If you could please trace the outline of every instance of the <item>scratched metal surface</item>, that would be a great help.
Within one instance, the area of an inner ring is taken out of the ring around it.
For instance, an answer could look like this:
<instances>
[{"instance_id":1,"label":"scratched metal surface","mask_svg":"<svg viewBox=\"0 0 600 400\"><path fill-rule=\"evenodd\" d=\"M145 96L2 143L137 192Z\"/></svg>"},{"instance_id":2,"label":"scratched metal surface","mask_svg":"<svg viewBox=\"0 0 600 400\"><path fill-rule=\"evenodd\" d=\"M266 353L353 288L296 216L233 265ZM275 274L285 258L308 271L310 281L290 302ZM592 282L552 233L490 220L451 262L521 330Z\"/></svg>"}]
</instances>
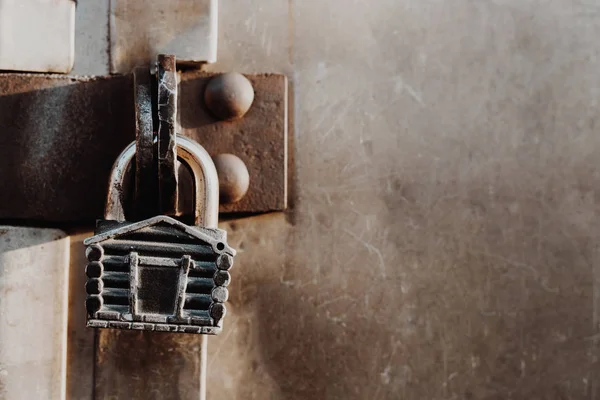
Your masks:
<instances>
[{"instance_id":1,"label":"scratched metal surface","mask_svg":"<svg viewBox=\"0 0 600 400\"><path fill-rule=\"evenodd\" d=\"M67 288L70 240L63 231L55 229L46 229L19 227L0 225L0 399L6 400L21 399L65 399L66 379L67 331ZM38 265L44 265L41 274Z\"/></svg>"},{"instance_id":2,"label":"scratched metal surface","mask_svg":"<svg viewBox=\"0 0 600 400\"><path fill-rule=\"evenodd\" d=\"M132 75L121 75L94 77L78 77L55 75L0 73L0 168L3 177L0 181L0 219L30 223L79 224L92 221L102 215L106 194L106 183L114 161L120 153L135 137L135 117ZM180 89L181 133L199 142L212 155L231 153L238 155L247 166L252 184L244 198L234 204L221 204L221 213L254 213L281 210L286 207L286 139L287 79L282 74L256 74L248 76L255 90L255 97L250 111L241 119L233 122L216 120L199 100L207 83L214 74L192 71L181 75L182 82ZM192 209L193 196L185 188L191 185L185 174L182 180L181 209L186 213Z\"/></svg>"},{"instance_id":3,"label":"scratched metal surface","mask_svg":"<svg viewBox=\"0 0 600 400\"><path fill-rule=\"evenodd\" d=\"M127 73L137 66L144 66L153 62L158 54L174 54L180 62L198 63L203 62L214 62L217 54L217 46L218 38L215 34L217 29L218 0L172 0L168 1L158 0L132 1L110 0L110 51L110 73Z\"/></svg>"},{"instance_id":4,"label":"scratched metal surface","mask_svg":"<svg viewBox=\"0 0 600 400\"><path fill-rule=\"evenodd\" d=\"M600 137L596 132L600 83L598 6L576 0L441 1L437 0L324 1L238 0L220 3L219 62L211 69L287 73L292 85L294 158L290 211L226 223L231 245L239 249L231 290L229 314L223 334L209 340L208 399L238 399L595 399L599 397L598 328L600 309L600 254L598 250ZM185 347L166 346L164 350L186 361ZM173 369L163 379L180 379L181 370ZM117 370L128 365L107 363L98 367ZM152 363L152 380L161 377ZM194 393L179 393L180 398L193 398ZM127 396L127 387L113 390Z\"/></svg>"},{"instance_id":5,"label":"scratched metal surface","mask_svg":"<svg viewBox=\"0 0 600 400\"><path fill-rule=\"evenodd\" d=\"M290 73L294 94L294 207L284 216L268 216L227 224L232 245L240 249L231 296L231 312L224 334L209 341L209 399L590 399L599 398L598 333L600 267L598 249L600 137L597 128L600 81L598 8L590 3L566 0L512 0L499 2L382 0L378 2L315 1L262 2L262 11L252 9L258 2L230 2L245 10L227 26L226 43L220 43L221 61L243 71L256 48L259 56L247 67L252 70L271 69ZM222 9L222 20L235 18ZM236 48L237 39L248 47Z\"/></svg>"}]
</instances>

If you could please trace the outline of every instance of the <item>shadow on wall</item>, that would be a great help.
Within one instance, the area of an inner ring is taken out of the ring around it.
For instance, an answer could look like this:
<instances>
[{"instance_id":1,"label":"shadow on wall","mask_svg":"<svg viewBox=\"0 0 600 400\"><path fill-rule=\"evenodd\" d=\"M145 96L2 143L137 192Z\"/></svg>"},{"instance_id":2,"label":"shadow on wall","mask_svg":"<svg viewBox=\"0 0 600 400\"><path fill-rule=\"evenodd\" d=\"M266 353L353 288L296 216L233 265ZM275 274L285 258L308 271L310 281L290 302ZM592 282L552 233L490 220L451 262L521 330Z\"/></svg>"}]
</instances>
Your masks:
<instances>
[{"instance_id":1,"label":"shadow on wall","mask_svg":"<svg viewBox=\"0 0 600 400\"><path fill-rule=\"evenodd\" d=\"M17 250L25 250L25 249L57 241L65 237L65 233L59 230L48 230L33 228L6 226L0 225L0 252L4 253Z\"/></svg>"},{"instance_id":2,"label":"shadow on wall","mask_svg":"<svg viewBox=\"0 0 600 400\"><path fill-rule=\"evenodd\" d=\"M89 220L90 216L101 215L106 195L105 183L114 161L123 148L133 140L135 134L131 76L88 78L61 78L30 74L0 74L0 147L1 151L0 166L3 175L0 181L0 218L20 221L71 222Z\"/></svg>"}]
</instances>

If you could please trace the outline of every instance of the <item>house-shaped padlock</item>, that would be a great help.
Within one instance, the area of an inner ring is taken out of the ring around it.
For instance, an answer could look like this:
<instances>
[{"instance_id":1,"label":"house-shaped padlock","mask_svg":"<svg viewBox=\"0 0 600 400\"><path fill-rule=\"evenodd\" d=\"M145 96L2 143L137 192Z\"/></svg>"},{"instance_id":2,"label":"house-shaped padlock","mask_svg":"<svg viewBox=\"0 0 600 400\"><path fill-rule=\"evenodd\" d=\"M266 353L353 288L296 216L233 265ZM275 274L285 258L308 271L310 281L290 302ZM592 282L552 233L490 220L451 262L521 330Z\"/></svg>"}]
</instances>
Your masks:
<instances>
[{"instance_id":1,"label":"house-shaped padlock","mask_svg":"<svg viewBox=\"0 0 600 400\"><path fill-rule=\"evenodd\" d=\"M88 327L132 329L205 334L215 334L220 332L226 310L224 304L228 296L229 272L236 252L227 243L227 232L215 227L189 226L169 216L158 216L137 222L124 221L120 196L116 189L124 177L119 170L125 170L135 152L129 146L122 154L111 175L105 220L99 221L95 235L85 240L87 260L86 306ZM177 146L183 148L183 160L193 169L200 165L204 181L210 183L218 182L210 156L198 145L182 137ZM196 210L196 222L216 227L218 208L218 191L206 196L207 186L202 193L196 181L196 201L205 193L202 203L205 210L200 211L200 204Z\"/></svg>"}]
</instances>

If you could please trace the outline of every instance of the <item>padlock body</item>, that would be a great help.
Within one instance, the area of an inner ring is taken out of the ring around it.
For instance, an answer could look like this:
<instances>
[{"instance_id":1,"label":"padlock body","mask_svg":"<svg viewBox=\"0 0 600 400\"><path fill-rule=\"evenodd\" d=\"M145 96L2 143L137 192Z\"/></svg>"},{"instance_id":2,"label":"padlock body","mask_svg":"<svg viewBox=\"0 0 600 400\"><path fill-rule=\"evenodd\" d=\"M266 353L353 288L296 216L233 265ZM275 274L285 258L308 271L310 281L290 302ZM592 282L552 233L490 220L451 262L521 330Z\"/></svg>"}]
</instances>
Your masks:
<instances>
[{"instance_id":1,"label":"padlock body","mask_svg":"<svg viewBox=\"0 0 600 400\"><path fill-rule=\"evenodd\" d=\"M87 326L98 328L113 328L208 334L218 334L221 330L228 293L226 288L230 280L229 269L232 265L235 252L226 242L226 232L220 229L188 226L168 216L159 216L138 222L99 221L94 236L84 240L88 262L86 269L87 280L86 293Z\"/></svg>"}]
</instances>

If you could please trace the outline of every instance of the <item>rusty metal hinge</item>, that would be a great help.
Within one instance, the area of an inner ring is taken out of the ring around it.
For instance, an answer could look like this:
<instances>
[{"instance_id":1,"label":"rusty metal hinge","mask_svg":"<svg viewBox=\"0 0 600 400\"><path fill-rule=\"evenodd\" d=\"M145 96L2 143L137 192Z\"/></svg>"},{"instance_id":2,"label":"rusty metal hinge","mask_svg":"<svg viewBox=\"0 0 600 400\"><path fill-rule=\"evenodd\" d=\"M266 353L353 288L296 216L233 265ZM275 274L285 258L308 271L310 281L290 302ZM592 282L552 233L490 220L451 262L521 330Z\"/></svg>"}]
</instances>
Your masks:
<instances>
[{"instance_id":1,"label":"rusty metal hinge","mask_svg":"<svg viewBox=\"0 0 600 400\"><path fill-rule=\"evenodd\" d=\"M104 189L113 162L123 148L136 137L134 74L94 77L68 77L59 75L3 74L0 79L0 166L4 176L0 181L0 220L31 220L63 223L92 221L102 213ZM287 204L287 78L278 74L244 75L252 87L254 96L251 106L241 118L226 121L220 117L222 109L215 106L213 112L206 100L219 104L215 97L228 95L227 82L232 76L193 70L180 71L178 110L182 135L193 139L206 148L219 166L223 154L233 154L243 162L248 170L249 184L247 193L237 202L220 204L220 213L258 213L284 210ZM181 199L189 205L192 199Z\"/></svg>"}]
</instances>

